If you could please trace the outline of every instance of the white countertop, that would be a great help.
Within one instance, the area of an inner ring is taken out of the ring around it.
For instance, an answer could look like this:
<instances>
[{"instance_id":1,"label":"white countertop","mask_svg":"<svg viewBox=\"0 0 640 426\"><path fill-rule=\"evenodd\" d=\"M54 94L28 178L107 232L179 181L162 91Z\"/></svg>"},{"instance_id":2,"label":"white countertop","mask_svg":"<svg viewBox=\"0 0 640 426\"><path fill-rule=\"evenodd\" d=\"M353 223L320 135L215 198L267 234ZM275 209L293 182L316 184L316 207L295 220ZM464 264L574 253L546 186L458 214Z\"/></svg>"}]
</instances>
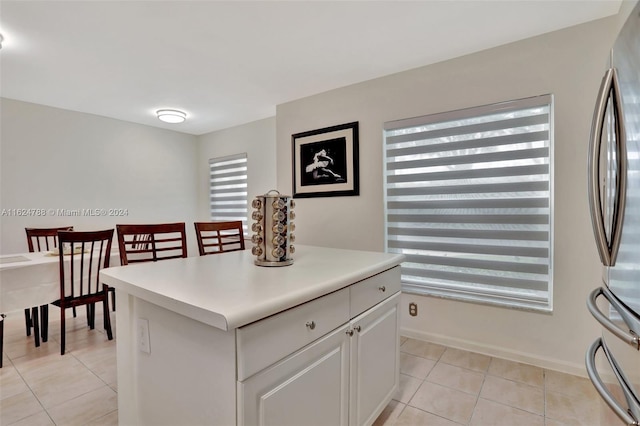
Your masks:
<instances>
[{"instance_id":1,"label":"white countertop","mask_svg":"<svg viewBox=\"0 0 640 426\"><path fill-rule=\"evenodd\" d=\"M268 267L256 266L250 250L145 263L110 268L101 272L102 281L124 292L193 319L224 330L234 329L345 287L398 265L403 261L403 255L395 254L337 249L296 245L293 265L280 267Z\"/></svg>"}]
</instances>

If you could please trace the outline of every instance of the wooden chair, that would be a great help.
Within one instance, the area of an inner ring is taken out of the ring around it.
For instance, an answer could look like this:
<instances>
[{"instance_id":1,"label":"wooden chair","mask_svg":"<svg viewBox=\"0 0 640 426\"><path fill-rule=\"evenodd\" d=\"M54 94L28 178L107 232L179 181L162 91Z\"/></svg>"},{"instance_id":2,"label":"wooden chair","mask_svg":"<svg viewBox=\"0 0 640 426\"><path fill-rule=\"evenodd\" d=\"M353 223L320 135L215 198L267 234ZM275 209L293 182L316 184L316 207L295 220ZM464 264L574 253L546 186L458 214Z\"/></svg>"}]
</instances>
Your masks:
<instances>
[{"instance_id":1,"label":"wooden chair","mask_svg":"<svg viewBox=\"0 0 640 426\"><path fill-rule=\"evenodd\" d=\"M25 228L28 244L29 252L40 252L45 250L48 251L58 247L58 238L57 240L58 231L73 231L73 226L66 227L42 228Z\"/></svg>"},{"instance_id":2,"label":"wooden chair","mask_svg":"<svg viewBox=\"0 0 640 426\"><path fill-rule=\"evenodd\" d=\"M126 224L116 225L121 265L127 265L132 263L156 261L177 258L187 258L187 250L185 226L184 222L178 223L152 224L140 224L136 225Z\"/></svg>"},{"instance_id":3,"label":"wooden chair","mask_svg":"<svg viewBox=\"0 0 640 426\"><path fill-rule=\"evenodd\" d=\"M109 267L113 234L113 229L108 230L80 232L66 231L58 231L59 248L69 243L69 250L71 254L65 254L63 250L59 250L60 276L60 299L51 303L60 308L61 316L61 355L65 354L65 314L67 309L83 305L87 306L89 326L91 330L95 328L95 304L101 302L103 306L103 316L104 328L110 341L113 338L109 310L109 286L100 282L99 275L101 269ZM65 257L70 261L65 265Z\"/></svg>"},{"instance_id":4,"label":"wooden chair","mask_svg":"<svg viewBox=\"0 0 640 426\"><path fill-rule=\"evenodd\" d=\"M236 251L245 249L242 221L230 221L226 222L195 222L194 224L198 245L200 255L215 254L225 252Z\"/></svg>"},{"instance_id":5,"label":"wooden chair","mask_svg":"<svg viewBox=\"0 0 640 426\"><path fill-rule=\"evenodd\" d=\"M73 231L73 225L66 227L42 228L25 228L29 252L35 252L48 251L58 247L58 231ZM41 335L43 343L48 340L48 305L42 305L40 308L40 321L38 321L38 312L37 307L28 308L24 308L26 332L27 337L31 335L31 329L34 328L35 345L39 346ZM38 332L39 322L42 324ZM73 313L75 318L76 312L74 308Z\"/></svg>"}]
</instances>

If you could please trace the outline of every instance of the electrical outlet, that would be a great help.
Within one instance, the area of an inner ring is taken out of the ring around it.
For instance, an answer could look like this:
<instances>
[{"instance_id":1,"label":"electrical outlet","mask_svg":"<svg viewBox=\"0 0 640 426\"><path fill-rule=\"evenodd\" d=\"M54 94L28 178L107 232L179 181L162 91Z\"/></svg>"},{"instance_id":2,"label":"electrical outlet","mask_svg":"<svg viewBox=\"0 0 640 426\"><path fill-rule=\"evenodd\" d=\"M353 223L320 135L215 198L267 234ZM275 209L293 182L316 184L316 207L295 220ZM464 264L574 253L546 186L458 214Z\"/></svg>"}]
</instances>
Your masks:
<instances>
[{"instance_id":1,"label":"electrical outlet","mask_svg":"<svg viewBox=\"0 0 640 426\"><path fill-rule=\"evenodd\" d=\"M137 323L138 347L140 351L146 353L150 354L150 342L149 327L149 323L147 319L138 318Z\"/></svg>"},{"instance_id":2,"label":"electrical outlet","mask_svg":"<svg viewBox=\"0 0 640 426\"><path fill-rule=\"evenodd\" d=\"M409 304L409 314L412 316L417 316L418 312L418 308L416 303L413 302Z\"/></svg>"}]
</instances>

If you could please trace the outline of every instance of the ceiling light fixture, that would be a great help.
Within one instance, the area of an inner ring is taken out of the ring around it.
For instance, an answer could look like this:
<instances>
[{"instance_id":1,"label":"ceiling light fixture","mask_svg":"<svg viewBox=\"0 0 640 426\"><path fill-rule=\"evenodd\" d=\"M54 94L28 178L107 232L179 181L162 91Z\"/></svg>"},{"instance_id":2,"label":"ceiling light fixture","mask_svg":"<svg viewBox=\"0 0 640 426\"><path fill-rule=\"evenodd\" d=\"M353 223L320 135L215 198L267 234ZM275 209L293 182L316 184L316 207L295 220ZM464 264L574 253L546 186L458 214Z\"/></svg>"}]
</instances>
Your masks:
<instances>
[{"instance_id":1,"label":"ceiling light fixture","mask_svg":"<svg viewBox=\"0 0 640 426\"><path fill-rule=\"evenodd\" d=\"M178 110L166 109L156 110L156 112L158 119L164 122L174 124L181 123L186 120L186 113Z\"/></svg>"}]
</instances>

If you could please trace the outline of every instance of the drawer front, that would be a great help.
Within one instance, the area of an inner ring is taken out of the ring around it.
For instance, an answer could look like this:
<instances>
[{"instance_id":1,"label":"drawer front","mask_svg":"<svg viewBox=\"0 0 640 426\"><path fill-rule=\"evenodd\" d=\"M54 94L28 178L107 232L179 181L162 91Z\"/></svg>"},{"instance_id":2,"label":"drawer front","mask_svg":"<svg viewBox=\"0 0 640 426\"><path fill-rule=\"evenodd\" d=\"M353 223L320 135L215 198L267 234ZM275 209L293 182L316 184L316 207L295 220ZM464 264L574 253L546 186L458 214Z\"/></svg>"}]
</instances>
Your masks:
<instances>
[{"instance_id":1,"label":"drawer front","mask_svg":"<svg viewBox=\"0 0 640 426\"><path fill-rule=\"evenodd\" d=\"M354 284L350 288L350 316L352 319L366 310L396 293L401 290L401 280L400 267L398 266Z\"/></svg>"},{"instance_id":2,"label":"drawer front","mask_svg":"<svg viewBox=\"0 0 640 426\"><path fill-rule=\"evenodd\" d=\"M242 381L261 370L296 351L319 338L343 324L349 321L349 289L346 288L330 294L246 326L237 330L238 381Z\"/></svg>"},{"instance_id":3,"label":"drawer front","mask_svg":"<svg viewBox=\"0 0 640 426\"><path fill-rule=\"evenodd\" d=\"M307 425L347 426L349 411L349 362L351 338L346 333L349 324L345 324L302 349L241 382L237 382L237 426L300 426Z\"/></svg>"}]
</instances>

